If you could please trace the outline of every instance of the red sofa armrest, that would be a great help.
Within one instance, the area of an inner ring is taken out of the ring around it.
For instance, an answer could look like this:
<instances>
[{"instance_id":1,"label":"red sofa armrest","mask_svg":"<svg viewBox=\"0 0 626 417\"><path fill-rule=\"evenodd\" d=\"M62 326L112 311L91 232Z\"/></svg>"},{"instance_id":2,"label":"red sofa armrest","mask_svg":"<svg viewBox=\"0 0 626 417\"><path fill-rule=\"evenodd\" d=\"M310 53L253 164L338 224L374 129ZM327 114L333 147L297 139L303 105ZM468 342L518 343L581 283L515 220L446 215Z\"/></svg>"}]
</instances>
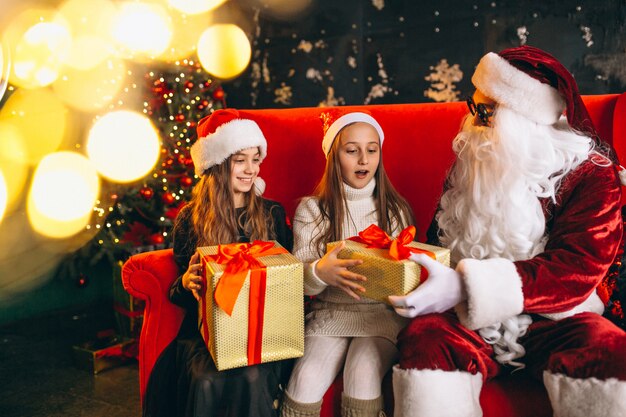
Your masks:
<instances>
[{"instance_id":1,"label":"red sofa armrest","mask_svg":"<svg viewBox=\"0 0 626 417\"><path fill-rule=\"evenodd\" d=\"M178 274L178 268L174 260L172 248L133 255L125 262L122 268L122 280L125 290L132 296L145 301L144 315L139 344L139 375L141 399L143 401L149 376L157 359L166 346L176 337L184 316L184 310L168 301L169 289Z\"/></svg>"}]
</instances>

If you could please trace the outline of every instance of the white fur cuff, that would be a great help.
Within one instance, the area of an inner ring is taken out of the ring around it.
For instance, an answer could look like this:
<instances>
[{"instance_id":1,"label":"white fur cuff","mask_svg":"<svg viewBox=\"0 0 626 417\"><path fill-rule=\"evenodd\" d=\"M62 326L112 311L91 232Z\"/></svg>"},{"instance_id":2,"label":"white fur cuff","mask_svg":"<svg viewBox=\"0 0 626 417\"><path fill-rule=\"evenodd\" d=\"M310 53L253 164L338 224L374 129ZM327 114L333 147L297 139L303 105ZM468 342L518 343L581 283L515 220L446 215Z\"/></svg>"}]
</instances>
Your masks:
<instances>
[{"instance_id":1,"label":"white fur cuff","mask_svg":"<svg viewBox=\"0 0 626 417\"><path fill-rule=\"evenodd\" d=\"M482 417L482 412L479 401L480 392L482 387L482 374L478 373L474 375L467 372L456 371L403 369L396 365L393 369L394 417L434 416L443 417Z\"/></svg>"},{"instance_id":2,"label":"white fur cuff","mask_svg":"<svg viewBox=\"0 0 626 417\"><path fill-rule=\"evenodd\" d=\"M469 329L476 330L500 322L517 315L523 311L524 303L521 278L518 274L514 262L501 258L481 260L464 259L459 262L456 269L462 276L467 294L467 300L456 307L457 314L462 324Z\"/></svg>"},{"instance_id":3,"label":"white fur cuff","mask_svg":"<svg viewBox=\"0 0 626 417\"><path fill-rule=\"evenodd\" d=\"M626 416L626 382L613 378L602 380L595 378L587 378L583 379L571 378L562 374L554 374L548 371L544 371L543 378L554 412L554 417L611 417Z\"/></svg>"}]
</instances>

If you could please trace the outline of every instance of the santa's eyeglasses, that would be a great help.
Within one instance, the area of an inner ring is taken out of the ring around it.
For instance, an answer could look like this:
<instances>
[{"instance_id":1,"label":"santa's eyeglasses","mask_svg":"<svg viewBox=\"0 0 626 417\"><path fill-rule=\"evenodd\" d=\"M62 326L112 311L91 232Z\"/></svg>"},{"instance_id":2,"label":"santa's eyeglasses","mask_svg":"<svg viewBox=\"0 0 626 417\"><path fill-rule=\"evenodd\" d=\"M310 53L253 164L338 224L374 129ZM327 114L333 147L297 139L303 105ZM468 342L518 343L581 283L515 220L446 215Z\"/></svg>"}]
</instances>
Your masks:
<instances>
[{"instance_id":1,"label":"santa's eyeglasses","mask_svg":"<svg viewBox=\"0 0 626 417\"><path fill-rule=\"evenodd\" d=\"M472 116L478 115L479 118L484 125L489 125L489 118L494 114L493 110L484 103L480 103L476 104L471 96L466 99L466 103Z\"/></svg>"}]
</instances>

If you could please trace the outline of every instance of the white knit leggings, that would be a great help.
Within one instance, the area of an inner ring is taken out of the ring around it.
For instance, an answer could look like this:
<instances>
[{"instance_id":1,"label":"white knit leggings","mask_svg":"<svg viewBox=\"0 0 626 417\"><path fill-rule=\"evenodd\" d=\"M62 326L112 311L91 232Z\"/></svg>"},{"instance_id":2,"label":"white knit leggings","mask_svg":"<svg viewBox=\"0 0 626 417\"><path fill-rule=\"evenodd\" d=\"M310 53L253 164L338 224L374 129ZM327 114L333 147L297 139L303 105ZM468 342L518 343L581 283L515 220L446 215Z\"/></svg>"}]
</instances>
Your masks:
<instances>
[{"instance_id":1,"label":"white knit leggings","mask_svg":"<svg viewBox=\"0 0 626 417\"><path fill-rule=\"evenodd\" d=\"M390 341L381 337L353 337L307 336L305 340L305 347L304 356L297 360L286 391L291 398L300 403L314 403L320 401L327 390L343 367L344 393L353 398L366 400L375 399L381 396L381 385L384 375L393 365L397 361L398 353L396 346Z\"/></svg>"}]
</instances>

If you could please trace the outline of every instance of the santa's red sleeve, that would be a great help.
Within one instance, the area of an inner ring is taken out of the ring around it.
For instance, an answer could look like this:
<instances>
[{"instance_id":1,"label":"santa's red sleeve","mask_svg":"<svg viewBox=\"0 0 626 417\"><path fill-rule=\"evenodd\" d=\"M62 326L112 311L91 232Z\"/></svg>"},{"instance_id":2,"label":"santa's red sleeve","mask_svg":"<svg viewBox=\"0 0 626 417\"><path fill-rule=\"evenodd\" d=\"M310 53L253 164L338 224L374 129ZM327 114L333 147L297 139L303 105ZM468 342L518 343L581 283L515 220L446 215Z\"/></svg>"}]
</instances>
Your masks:
<instances>
[{"instance_id":1,"label":"santa's red sleeve","mask_svg":"<svg viewBox=\"0 0 626 417\"><path fill-rule=\"evenodd\" d=\"M499 322L521 313L538 313L554 319L565 317L584 311L602 312L604 307L595 290L614 261L622 240L623 226L620 209L621 201L621 190L615 167L600 166L588 161L580 166L565 178L559 190L556 205L552 205L547 216L547 241L543 251L531 259L515 262L500 258L483 260L463 259L457 266L457 270L462 275L467 293L467 300L456 308L462 323L468 328L477 329Z\"/></svg>"}]
</instances>

